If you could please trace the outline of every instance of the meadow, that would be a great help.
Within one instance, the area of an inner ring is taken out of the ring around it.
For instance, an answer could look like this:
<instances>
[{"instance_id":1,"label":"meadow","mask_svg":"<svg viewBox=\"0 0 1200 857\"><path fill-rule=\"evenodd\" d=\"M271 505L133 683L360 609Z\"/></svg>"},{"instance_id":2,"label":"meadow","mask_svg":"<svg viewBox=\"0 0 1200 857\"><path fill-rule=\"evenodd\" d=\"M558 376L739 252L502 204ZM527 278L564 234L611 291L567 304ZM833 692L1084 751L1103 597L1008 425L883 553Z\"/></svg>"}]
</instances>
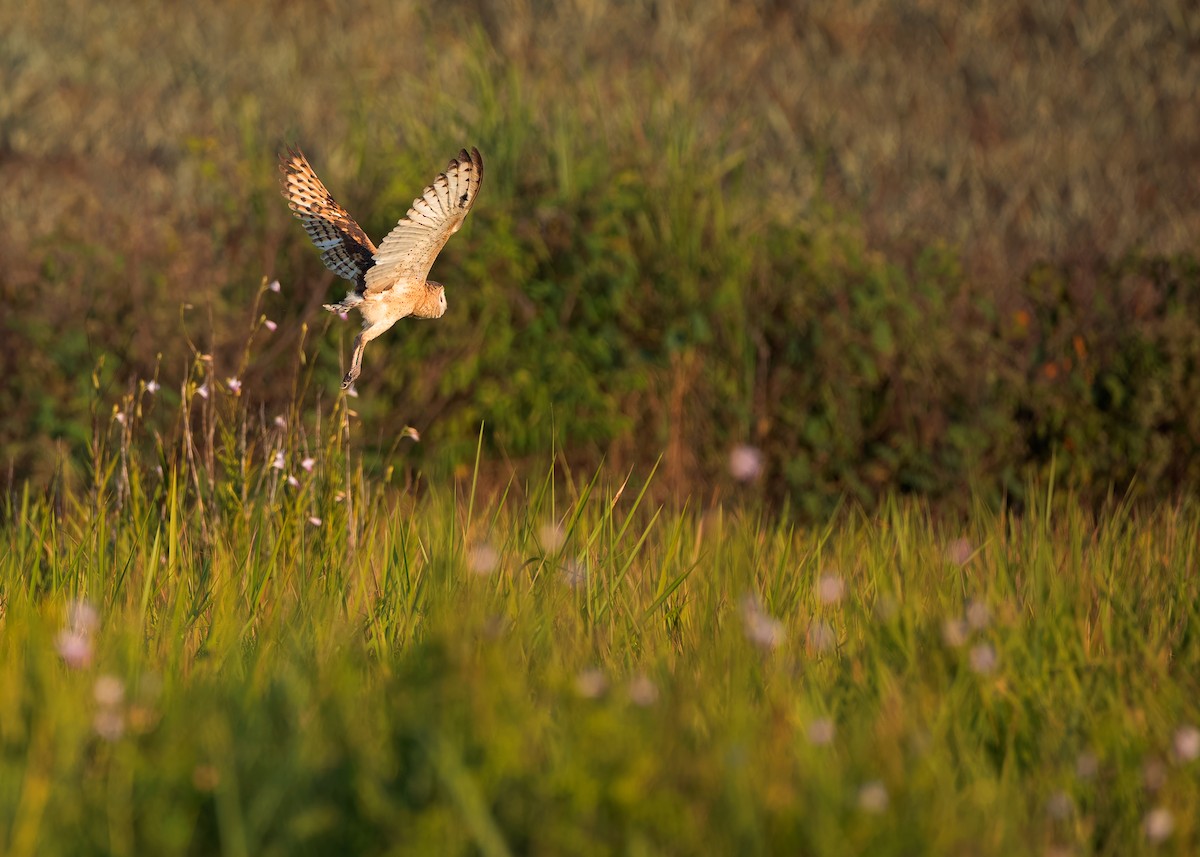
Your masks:
<instances>
[{"instance_id":1,"label":"meadow","mask_svg":"<svg viewBox=\"0 0 1200 857\"><path fill-rule=\"evenodd\" d=\"M100 426L90 488L13 497L4 510L0 584L0 841L6 854L778 854L1193 854L1200 841L1194 810L1200 797L1200 649L1196 636L1200 510L1192 500L1146 512L1118 504L1099 518L1047 485L1021 517L978 508L958 522L942 520L920 501L890 501L873 514L847 509L805 526L756 506L665 508L648 500L654 473L569 475L550 457L542 473L485 493L473 468L409 492L367 473L345 440L350 398L331 403L318 426L290 422L248 429L240 396L213 393L157 456L136 454L137 406Z\"/></svg>"},{"instance_id":2,"label":"meadow","mask_svg":"<svg viewBox=\"0 0 1200 857\"><path fill-rule=\"evenodd\" d=\"M1200 529L1200 195L1200 11L1191 2L728 2L491 0L173 4L0 1L0 307L0 854L62 854L1192 854L1200 850L1200 646L1196 634ZM319 309L342 291L279 198L276 154L300 143L338 200L378 239L461 145L481 148L487 173L478 203L431 273L447 286L449 310L438 322L403 323L372 345L354 395L337 392L353 328Z\"/></svg>"}]
</instances>

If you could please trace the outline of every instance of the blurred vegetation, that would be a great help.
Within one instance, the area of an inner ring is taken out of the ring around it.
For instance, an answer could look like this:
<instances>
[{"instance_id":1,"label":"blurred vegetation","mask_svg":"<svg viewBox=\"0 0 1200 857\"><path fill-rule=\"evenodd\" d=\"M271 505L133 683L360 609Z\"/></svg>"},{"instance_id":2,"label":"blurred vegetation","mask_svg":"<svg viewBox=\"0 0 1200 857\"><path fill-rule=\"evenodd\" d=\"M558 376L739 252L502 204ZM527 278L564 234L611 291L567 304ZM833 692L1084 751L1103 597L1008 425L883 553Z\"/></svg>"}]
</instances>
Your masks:
<instances>
[{"instance_id":1,"label":"blurred vegetation","mask_svg":"<svg viewBox=\"0 0 1200 857\"><path fill-rule=\"evenodd\" d=\"M97 428L87 484L0 501L0 850L9 857L64 855L527 854L1195 854L1200 840L1199 578L1200 508L1191 500L1146 511L1115 503L1098 517L1052 487L1032 492L1028 514L1014 517L978 504L966 524L945 525L919 500L888 502L873 516L851 511L807 527L741 509L672 511L650 502L646 477L561 480L545 458L539 476L488 493L471 472L434 484L418 502L365 471L346 435L346 398L318 410L320 424L249 425L246 399L215 388L200 399L193 380L175 414L180 442L146 441L157 395L143 391Z\"/></svg>"},{"instance_id":2,"label":"blurred vegetation","mask_svg":"<svg viewBox=\"0 0 1200 857\"><path fill-rule=\"evenodd\" d=\"M1155 495L1200 482L1197 368L1200 363L1200 271L1194 257L1200 226L1200 12L1192 2L910 3L533 2L212 4L173 6L58 1L0 4L0 199L6 246L0 280L0 445L12 480L70 478L85 463L93 409L156 375L175 396L198 353L210 355L216 383L235 375L262 421L290 406L295 354L309 353L319 386L334 392L353 330L318 309L344 286L325 271L277 193L274 156L286 141L303 145L334 194L378 239L460 145L481 147L488 179L475 211L432 272L448 285L449 313L437 323L405 322L370 347L357 401L363 450L383 467L408 423L422 431L425 467L461 464L484 422L488 458L519 462L555 446L576 466L648 464L665 452L662 485L681 493L724 483L728 449L745 442L765 451L764 493L818 514L845 495L869 505L888 492L915 492L961 506L970 483L1014 498L1030 471L1051 472L1086 499L1129 490ZM263 276L283 283L260 307L279 328L260 331L250 363L243 349Z\"/></svg>"}]
</instances>

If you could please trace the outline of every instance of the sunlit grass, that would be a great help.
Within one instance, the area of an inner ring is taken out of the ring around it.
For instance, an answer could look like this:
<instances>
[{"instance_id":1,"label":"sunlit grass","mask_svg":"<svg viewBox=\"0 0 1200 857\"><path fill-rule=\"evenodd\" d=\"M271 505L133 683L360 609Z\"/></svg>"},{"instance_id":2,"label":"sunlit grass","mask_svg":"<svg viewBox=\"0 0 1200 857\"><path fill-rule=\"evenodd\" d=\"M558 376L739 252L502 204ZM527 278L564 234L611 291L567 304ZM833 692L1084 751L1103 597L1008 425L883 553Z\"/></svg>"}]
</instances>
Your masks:
<instances>
[{"instance_id":1,"label":"sunlit grass","mask_svg":"<svg viewBox=\"0 0 1200 857\"><path fill-rule=\"evenodd\" d=\"M872 517L846 511L816 527L742 508L658 508L643 490L654 476L565 478L547 461L544 478L515 478L496 491L475 480L479 463L409 491L361 468L345 445L346 399L327 405L320 422L252 420L227 384L151 456L129 441L137 418L106 423L91 491L16 495L5 510L0 575L0 841L6 854L153 853L812 853L1132 853L1153 846L1188 854L1198 843L1192 811L1200 794L1195 633L1200 512L1193 503L1138 512L1118 508L1097 519L1048 489L1019 519L980 508L957 524L935 521L919 503L890 503Z\"/></svg>"}]
</instances>

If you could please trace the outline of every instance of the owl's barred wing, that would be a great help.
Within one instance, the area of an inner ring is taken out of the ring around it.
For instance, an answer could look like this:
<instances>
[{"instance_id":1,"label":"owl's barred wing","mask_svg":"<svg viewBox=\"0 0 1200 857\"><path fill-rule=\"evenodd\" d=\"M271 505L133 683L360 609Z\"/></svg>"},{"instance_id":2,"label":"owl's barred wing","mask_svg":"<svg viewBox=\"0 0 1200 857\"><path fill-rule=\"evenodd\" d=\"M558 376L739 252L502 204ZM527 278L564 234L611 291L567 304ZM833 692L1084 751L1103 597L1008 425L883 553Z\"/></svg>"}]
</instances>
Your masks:
<instances>
[{"instance_id":1,"label":"owl's barred wing","mask_svg":"<svg viewBox=\"0 0 1200 857\"><path fill-rule=\"evenodd\" d=\"M280 156L280 170L282 174L282 192L295 216L300 220L313 243L322 251L322 259L327 267L340 277L357 283L359 292L365 288L366 274L373 265L376 248L362 229L334 199L322 183L301 151L289 147L287 153Z\"/></svg>"},{"instance_id":2,"label":"owl's barred wing","mask_svg":"<svg viewBox=\"0 0 1200 857\"><path fill-rule=\"evenodd\" d=\"M407 214L381 242L374 256L374 266L366 272L366 294L386 291L398 282L423 283L436 257L451 235L460 228L478 193L483 175L483 162L478 150L474 148L469 153L464 149L414 202Z\"/></svg>"}]
</instances>

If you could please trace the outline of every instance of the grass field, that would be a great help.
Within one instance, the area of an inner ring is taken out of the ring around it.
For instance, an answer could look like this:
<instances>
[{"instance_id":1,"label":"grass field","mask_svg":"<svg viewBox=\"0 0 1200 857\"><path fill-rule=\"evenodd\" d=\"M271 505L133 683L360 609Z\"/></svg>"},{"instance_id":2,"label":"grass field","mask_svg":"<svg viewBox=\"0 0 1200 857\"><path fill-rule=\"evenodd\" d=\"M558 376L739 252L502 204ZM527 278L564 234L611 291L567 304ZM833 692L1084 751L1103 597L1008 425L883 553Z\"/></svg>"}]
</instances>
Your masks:
<instances>
[{"instance_id":1,"label":"grass field","mask_svg":"<svg viewBox=\"0 0 1200 857\"><path fill-rule=\"evenodd\" d=\"M1200 372L1200 100L1200 6L1186 0L696 2L484 0L172 4L0 0L0 307L0 855L594 854L1013 855L1200 853ZM437 324L403 323L371 345L356 398L336 393L353 329L319 309L342 292L278 194L277 152L301 143L333 193L378 240L454 151L477 144L488 166L478 206L434 266L451 308Z\"/></svg>"},{"instance_id":2,"label":"grass field","mask_svg":"<svg viewBox=\"0 0 1200 857\"><path fill-rule=\"evenodd\" d=\"M396 473L365 473L345 444L348 399L330 404L319 424L284 418L255 430L229 392L209 398L154 455L137 453L138 407L98 419L91 489L18 497L5 509L0 567L0 845L6 855L401 853L855 854L1194 853L1200 839L1193 815L1200 795L1197 604L1200 509L1192 502L1139 512L1116 505L1098 520L1046 485L1020 519L979 508L957 523L939 522L919 503L887 503L871 517L845 509L823 524L801 527L742 503L708 511L651 507L645 472L617 482L560 473L547 457L545 475L483 496L471 467L402 490Z\"/></svg>"}]
</instances>

